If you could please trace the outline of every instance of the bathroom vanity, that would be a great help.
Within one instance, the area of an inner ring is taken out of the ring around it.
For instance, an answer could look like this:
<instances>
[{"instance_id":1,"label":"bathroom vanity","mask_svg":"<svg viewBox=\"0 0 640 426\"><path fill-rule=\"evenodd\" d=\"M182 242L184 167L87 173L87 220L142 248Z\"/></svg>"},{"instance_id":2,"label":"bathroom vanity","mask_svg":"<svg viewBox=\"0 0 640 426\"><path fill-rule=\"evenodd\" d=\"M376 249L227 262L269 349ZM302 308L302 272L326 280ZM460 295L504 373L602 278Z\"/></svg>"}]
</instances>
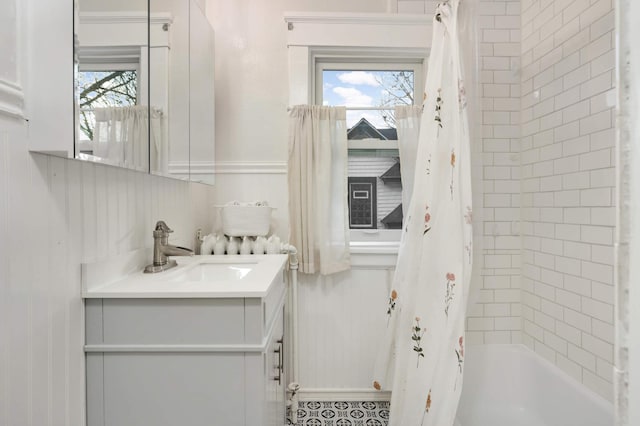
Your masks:
<instances>
[{"instance_id":1,"label":"bathroom vanity","mask_svg":"<svg viewBox=\"0 0 640 426\"><path fill-rule=\"evenodd\" d=\"M117 281L84 286L86 332L87 410L87 426L179 425L183 426L210 425L238 426L285 425L284 332L285 273L286 255L265 255L261 256L199 256L178 259L178 268L156 274L137 272ZM91 282L101 271L83 270L83 281Z\"/></svg>"}]
</instances>

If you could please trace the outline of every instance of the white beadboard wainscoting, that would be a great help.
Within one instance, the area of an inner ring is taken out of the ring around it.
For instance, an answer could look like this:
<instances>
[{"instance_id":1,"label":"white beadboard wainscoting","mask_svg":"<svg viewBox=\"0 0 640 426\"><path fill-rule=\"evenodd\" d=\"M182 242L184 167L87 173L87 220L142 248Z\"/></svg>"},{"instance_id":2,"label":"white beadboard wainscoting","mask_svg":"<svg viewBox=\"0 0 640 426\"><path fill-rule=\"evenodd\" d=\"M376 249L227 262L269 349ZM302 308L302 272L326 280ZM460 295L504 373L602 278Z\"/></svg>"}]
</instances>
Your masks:
<instances>
[{"instance_id":1,"label":"white beadboard wainscoting","mask_svg":"<svg viewBox=\"0 0 640 426\"><path fill-rule=\"evenodd\" d=\"M372 386L373 368L378 349L378 342L386 327L386 308L397 257L393 250L380 253L356 253L352 252L352 269L327 277L300 274L298 295L299 307L299 354L301 398L309 400L365 400L388 399L388 393L375 391Z\"/></svg>"},{"instance_id":2,"label":"white beadboard wainscoting","mask_svg":"<svg viewBox=\"0 0 640 426\"><path fill-rule=\"evenodd\" d=\"M175 232L171 238L174 243L193 247L196 227L209 227L212 220L206 209L214 188L94 164L29 153L27 149L28 130L24 121L0 116L0 342L0 426L33 425L82 425L85 421L84 384L84 338L80 275L80 265L138 248L151 247L154 222L162 218Z\"/></svg>"},{"instance_id":3,"label":"white beadboard wainscoting","mask_svg":"<svg viewBox=\"0 0 640 426\"><path fill-rule=\"evenodd\" d=\"M379 347L378 343L387 326L386 310L396 265L398 244L370 243L366 244L352 243L351 255L352 269L327 277L299 274L298 293L298 309L299 361L300 371L298 381L301 386L300 399L314 401L360 401L389 400L390 393L375 391L372 386L373 369ZM480 287L482 281L477 273L472 280L472 296ZM469 344L479 343L470 340Z\"/></svg>"}]
</instances>

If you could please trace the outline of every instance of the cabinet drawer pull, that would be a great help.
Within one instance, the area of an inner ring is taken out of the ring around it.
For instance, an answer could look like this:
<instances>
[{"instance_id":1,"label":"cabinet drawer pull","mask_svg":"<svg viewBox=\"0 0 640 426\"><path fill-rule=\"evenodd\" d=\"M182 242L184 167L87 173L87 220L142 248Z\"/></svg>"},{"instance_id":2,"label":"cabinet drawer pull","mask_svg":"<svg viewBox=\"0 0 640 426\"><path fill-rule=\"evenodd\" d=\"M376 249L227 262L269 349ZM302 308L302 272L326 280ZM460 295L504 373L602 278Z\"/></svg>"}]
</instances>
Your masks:
<instances>
[{"instance_id":1,"label":"cabinet drawer pull","mask_svg":"<svg viewBox=\"0 0 640 426\"><path fill-rule=\"evenodd\" d=\"M280 345L279 350L280 353L279 366L280 375L282 375L284 370L284 337L281 338L276 341Z\"/></svg>"},{"instance_id":2,"label":"cabinet drawer pull","mask_svg":"<svg viewBox=\"0 0 640 426\"><path fill-rule=\"evenodd\" d=\"M282 369L282 347L280 343L279 341L276 343L280 344L280 346L276 349L274 349L274 353L278 354L278 363L276 367L277 374L274 378L274 381L277 381L279 386L281 384L281 380L282 374L281 375Z\"/></svg>"}]
</instances>

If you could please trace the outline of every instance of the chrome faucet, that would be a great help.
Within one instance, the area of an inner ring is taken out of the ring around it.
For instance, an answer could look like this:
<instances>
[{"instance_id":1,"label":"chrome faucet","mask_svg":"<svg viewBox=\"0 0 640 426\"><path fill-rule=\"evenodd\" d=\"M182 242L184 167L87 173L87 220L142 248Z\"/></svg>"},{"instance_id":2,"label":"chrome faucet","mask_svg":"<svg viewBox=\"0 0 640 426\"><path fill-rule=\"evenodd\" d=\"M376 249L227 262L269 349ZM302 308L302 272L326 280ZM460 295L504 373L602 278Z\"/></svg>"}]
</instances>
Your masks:
<instances>
[{"instance_id":1,"label":"chrome faucet","mask_svg":"<svg viewBox=\"0 0 640 426\"><path fill-rule=\"evenodd\" d=\"M164 221L158 221L153 232L154 243L153 258L153 263L145 267L144 272L147 273L154 273L163 271L177 266L177 261L170 259L166 256L193 256L194 252L187 248L174 246L167 243L169 234L173 232L166 224Z\"/></svg>"}]
</instances>

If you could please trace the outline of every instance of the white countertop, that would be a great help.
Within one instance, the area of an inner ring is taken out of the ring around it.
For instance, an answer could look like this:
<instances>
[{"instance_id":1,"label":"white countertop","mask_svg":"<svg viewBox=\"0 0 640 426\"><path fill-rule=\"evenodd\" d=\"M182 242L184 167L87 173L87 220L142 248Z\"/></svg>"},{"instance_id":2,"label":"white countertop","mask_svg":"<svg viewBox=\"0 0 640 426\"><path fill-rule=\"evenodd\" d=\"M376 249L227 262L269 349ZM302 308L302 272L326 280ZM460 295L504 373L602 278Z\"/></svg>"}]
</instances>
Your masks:
<instances>
[{"instance_id":1,"label":"white countertop","mask_svg":"<svg viewBox=\"0 0 640 426\"><path fill-rule=\"evenodd\" d=\"M266 296L272 283L285 264L288 257L285 253L280 255L252 255L171 257L179 263L177 267L159 273L145 274L141 269L113 281L94 285L83 283L82 298L261 298ZM249 267L242 279L221 277L193 280L187 278L189 271L194 271L199 264L229 264Z\"/></svg>"}]
</instances>

